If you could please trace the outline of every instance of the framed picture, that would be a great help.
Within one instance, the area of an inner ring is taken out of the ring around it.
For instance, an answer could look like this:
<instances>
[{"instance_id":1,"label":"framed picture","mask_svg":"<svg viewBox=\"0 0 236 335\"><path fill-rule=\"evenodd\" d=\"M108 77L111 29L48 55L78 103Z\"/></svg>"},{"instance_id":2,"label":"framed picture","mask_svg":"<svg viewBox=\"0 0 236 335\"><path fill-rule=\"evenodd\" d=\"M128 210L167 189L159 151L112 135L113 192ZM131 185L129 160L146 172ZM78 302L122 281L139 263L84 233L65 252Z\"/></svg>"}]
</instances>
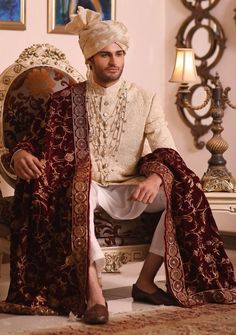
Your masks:
<instances>
[{"instance_id":1,"label":"framed picture","mask_svg":"<svg viewBox=\"0 0 236 335\"><path fill-rule=\"evenodd\" d=\"M25 30L26 28L26 13L25 15L26 7L26 0L1 0L0 3L0 29L11 30Z\"/></svg>"},{"instance_id":2,"label":"framed picture","mask_svg":"<svg viewBox=\"0 0 236 335\"><path fill-rule=\"evenodd\" d=\"M100 12L103 20L115 19L115 0L48 0L48 33L59 33L70 34L65 31L65 25L70 21L70 17L76 14L78 6L79 6Z\"/></svg>"}]
</instances>

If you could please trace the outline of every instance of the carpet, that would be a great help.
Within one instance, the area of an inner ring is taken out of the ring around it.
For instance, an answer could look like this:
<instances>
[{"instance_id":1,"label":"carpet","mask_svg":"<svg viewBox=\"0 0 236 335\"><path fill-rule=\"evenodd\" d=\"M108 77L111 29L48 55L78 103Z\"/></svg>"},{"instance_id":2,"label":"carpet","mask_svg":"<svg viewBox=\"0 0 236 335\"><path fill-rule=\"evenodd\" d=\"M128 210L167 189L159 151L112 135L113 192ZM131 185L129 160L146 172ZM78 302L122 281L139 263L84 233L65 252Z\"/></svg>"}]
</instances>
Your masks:
<instances>
[{"instance_id":1,"label":"carpet","mask_svg":"<svg viewBox=\"0 0 236 335\"><path fill-rule=\"evenodd\" d=\"M61 328L57 328L27 332L24 332L24 335L112 335L197 335L219 335L236 335L236 305L228 305L210 304L189 309L177 307L165 307L160 306L154 309L142 311L137 311L129 313L114 314L110 316L110 322L104 325L94 326L86 325L80 322L68 322L68 326Z\"/></svg>"}]
</instances>

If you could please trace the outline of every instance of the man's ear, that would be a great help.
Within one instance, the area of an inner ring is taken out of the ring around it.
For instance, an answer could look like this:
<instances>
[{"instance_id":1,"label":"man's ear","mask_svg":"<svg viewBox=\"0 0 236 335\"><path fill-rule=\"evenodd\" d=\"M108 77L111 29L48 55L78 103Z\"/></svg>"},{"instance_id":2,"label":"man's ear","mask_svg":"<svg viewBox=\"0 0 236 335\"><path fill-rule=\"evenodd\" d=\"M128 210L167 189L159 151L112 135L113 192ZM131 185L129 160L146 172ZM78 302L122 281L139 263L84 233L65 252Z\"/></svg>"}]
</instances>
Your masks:
<instances>
[{"instance_id":1,"label":"man's ear","mask_svg":"<svg viewBox=\"0 0 236 335\"><path fill-rule=\"evenodd\" d=\"M92 65L94 64L94 60L92 56L91 59L90 57L87 61L88 66L89 65L91 71L92 69Z\"/></svg>"}]
</instances>

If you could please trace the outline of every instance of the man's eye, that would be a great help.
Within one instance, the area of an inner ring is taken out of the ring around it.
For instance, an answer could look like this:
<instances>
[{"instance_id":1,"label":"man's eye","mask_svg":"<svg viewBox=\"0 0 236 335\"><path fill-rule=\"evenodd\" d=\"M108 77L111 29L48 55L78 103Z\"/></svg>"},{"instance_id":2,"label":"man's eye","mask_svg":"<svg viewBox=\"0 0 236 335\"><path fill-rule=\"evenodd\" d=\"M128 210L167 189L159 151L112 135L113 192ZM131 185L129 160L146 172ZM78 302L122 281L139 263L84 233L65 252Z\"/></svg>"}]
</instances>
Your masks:
<instances>
[{"instance_id":1,"label":"man's eye","mask_svg":"<svg viewBox=\"0 0 236 335\"><path fill-rule=\"evenodd\" d=\"M122 52L118 52L116 55L117 57L121 57L124 56L124 52L120 51Z\"/></svg>"}]
</instances>

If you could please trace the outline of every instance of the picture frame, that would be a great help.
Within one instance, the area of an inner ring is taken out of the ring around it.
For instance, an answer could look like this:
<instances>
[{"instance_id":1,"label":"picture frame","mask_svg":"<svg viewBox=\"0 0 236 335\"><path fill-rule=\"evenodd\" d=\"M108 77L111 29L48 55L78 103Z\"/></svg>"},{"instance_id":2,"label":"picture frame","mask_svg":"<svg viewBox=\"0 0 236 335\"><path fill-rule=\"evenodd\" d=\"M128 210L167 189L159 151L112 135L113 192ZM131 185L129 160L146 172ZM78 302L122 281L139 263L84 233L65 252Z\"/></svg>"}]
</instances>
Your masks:
<instances>
[{"instance_id":1,"label":"picture frame","mask_svg":"<svg viewBox=\"0 0 236 335\"><path fill-rule=\"evenodd\" d=\"M115 19L115 14L116 0L102 0L98 1L86 0L79 1L73 0L47 0L48 10L47 14L48 18L47 33L68 34L72 34L65 31L65 26L70 20L71 15L76 15L78 6L82 6L82 7L91 9L96 10L93 3L99 6L103 11L103 20Z\"/></svg>"},{"instance_id":2,"label":"picture frame","mask_svg":"<svg viewBox=\"0 0 236 335\"><path fill-rule=\"evenodd\" d=\"M0 29L5 30L26 30L26 0L4 0L0 1Z\"/></svg>"}]
</instances>

